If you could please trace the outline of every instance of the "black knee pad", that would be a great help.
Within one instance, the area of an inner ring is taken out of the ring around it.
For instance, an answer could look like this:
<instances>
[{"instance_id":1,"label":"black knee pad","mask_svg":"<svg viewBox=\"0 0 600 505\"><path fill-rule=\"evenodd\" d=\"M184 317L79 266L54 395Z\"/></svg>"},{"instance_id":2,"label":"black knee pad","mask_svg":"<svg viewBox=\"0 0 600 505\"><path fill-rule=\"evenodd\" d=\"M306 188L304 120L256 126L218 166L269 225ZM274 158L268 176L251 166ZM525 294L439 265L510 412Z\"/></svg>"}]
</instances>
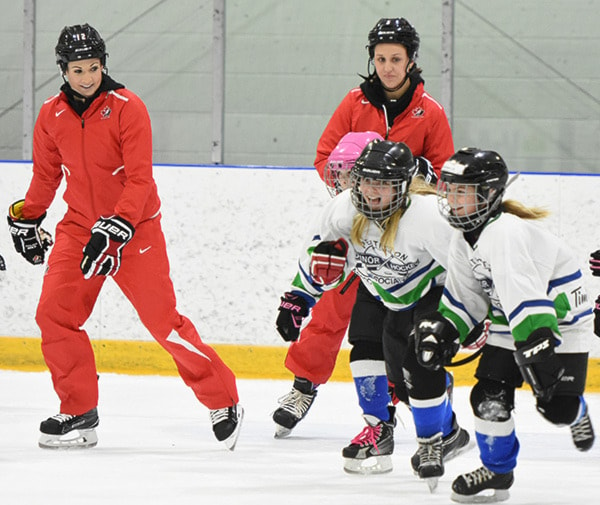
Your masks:
<instances>
[{"instance_id":1,"label":"black knee pad","mask_svg":"<svg viewBox=\"0 0 600 505\"><path fill-rule=\"evenodd\" d=\"M383 348L381 342L376 342L365 340L359 340L354 342L350 351L350 362L365 360L371 360L384 361L384 357Z\"/></svg>"},{"instance_id":2,"label":"black knee pad","mask_svg":"<svg viewBox=\"0 0 600 505\"><path fill-rule=\"evenodd\" d=\"M480 379L471 391L470 400L474 415L479 418L487 421L500 422L507 421L511 416L511 412L514 407L514 389L502 383L485 379Z\"/></svg>"},{"instance_id":3,"label":"black knee pad","mask_svg":"<svg viewBox=\"0 0 600 505\"><path fill-rule=\"evenodd\" d=\"M571 425L575 420L579 411L580 401L579 396L554 395L550 401L548 402L537 401L536 408L542 415L546 419L550 422L556 425Z\"/></svg>"}]
</instances>

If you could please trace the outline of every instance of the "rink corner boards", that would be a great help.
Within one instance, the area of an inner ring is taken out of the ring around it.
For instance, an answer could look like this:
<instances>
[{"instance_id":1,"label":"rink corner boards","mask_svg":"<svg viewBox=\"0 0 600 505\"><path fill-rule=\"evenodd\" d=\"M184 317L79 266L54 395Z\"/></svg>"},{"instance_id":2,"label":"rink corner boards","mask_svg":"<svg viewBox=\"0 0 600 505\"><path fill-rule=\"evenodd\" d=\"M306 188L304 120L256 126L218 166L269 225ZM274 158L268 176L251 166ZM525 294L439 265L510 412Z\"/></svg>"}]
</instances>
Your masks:
<instances>
[{"instance_id":1,"label":"rink corner boards","mask_svg":"<svg viewBox=\"0 0 600 505\"><path fill-rule=\"evenodd\" d=\"M166 351L153 341L92 340L98 372L134 375L154 375L177 376L177 370L173 361ZM286 380L294 378L285 367L284 363L287 350L286 346L260 346L225 344L214 344L206 342L211 345L239 379L263 379ZM0 369L6 370L39 372L47 370L40 348L41 339L32 337L0 337ZM348 349L341 349L331 380L343 382L352 381L348 363L349 353ZM451 368L457 386L468 386L474 383L473 376L477 360L465 365ZM600 358L591 357L588 368L587 391L600 393ZM458 358L467 356L459 353Z\"/></svg>"}]
</instances>

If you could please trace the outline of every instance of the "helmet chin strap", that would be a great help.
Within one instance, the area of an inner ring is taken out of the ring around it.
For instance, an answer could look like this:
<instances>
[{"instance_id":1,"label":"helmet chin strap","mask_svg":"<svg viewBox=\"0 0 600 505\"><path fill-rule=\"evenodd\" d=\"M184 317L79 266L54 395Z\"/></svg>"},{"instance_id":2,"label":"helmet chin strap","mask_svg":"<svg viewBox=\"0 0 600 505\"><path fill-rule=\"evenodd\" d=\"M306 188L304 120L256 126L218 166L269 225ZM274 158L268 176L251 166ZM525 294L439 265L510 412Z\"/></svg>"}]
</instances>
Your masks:
<instances>
[{"instance_id":1,"label":"helmet chin strap","mask_svg":"<svg viewBox=\"0 0 600 505\"><path fill-rule=\"evenodd\" d=\"M398 86L397 86L393 88L389 88L382 84L382 87L386 92L391 93L395 92L399 90L403 87L406 82L408 78L408 76L405 76L405 77Z\"/></svg>"},{"instance_id":2,"label":"helmet chin strap","mask_svg":"<svg viewBox=\"0 0 600 505\"><path fill-rule=\"evenodd\" d=\"M393 93L400 90L405 84L409 79L410 70L414 67L414 61L411 60L407 65L405 71L405 76L403 80L402 80L400 84L393 88L389 88L383 85L383 83L381 84L384 90L389 93Z\"/></svg>"}]
</instances>

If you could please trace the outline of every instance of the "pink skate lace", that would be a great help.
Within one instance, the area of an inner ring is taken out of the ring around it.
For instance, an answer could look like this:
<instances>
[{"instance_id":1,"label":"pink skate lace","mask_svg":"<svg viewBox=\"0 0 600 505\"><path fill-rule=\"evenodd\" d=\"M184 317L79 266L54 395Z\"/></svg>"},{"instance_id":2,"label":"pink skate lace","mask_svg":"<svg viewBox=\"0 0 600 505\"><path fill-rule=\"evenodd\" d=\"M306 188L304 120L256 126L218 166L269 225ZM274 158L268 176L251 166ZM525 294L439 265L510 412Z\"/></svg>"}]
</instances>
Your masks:
<instances>
[{"instance_id":1,"label":"pink skate lace","mask_svg":"<svg viewBox=\"0 0 600 505\"><path fill-rule=\"evenodd\" d=\"M378 453L379 452L377 444L377 440L381 433L381 426L379 425L374 426L367 425L357 436L352 439L351 444L358 445L362 447L368 445L372 445Z\"/></svg>"}]
</instances>

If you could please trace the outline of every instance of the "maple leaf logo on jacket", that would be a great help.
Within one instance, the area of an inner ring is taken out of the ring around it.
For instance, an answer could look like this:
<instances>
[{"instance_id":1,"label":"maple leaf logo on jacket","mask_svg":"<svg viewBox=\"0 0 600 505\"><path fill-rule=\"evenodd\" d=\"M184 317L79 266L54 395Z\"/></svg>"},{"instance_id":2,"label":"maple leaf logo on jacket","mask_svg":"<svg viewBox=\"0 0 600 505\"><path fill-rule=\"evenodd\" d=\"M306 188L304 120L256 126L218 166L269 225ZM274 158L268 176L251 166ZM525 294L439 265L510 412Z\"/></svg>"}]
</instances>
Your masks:
<instances>
[{"instance_id":1,"label":"maple leaf logo on jacket","mask_svg":"<svg viewBox=\"0 0 600 505\"><path fill-rule=\"evenodd\" d=\"M104 107L100 113L101 115L101 119L107 119L109 118L112 111L111 111L110 107L106 106L107 107Z\"/></svg>"}]
</instances>

